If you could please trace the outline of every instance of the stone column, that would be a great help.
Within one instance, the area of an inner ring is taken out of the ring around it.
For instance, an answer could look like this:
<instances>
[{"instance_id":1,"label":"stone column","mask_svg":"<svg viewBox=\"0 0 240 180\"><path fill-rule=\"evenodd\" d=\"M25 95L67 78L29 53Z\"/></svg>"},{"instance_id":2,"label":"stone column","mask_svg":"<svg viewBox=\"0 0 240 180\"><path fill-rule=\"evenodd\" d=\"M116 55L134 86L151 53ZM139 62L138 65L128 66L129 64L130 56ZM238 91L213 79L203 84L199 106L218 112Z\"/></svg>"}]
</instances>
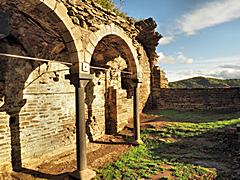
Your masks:
<instances>
[{"instance_id":1,"label":"stone column","mask_svg":"<svg viewBox=\"0 0 240 180\"><path fill-rule=\"evenodd\" d=\"M139 80L133 80L134 95L133 100L134 101L133 104L134 111L132 112L134 112L133 117L134 115L134 144L137 145L141 144L144 142L141 140L140 133L140 124L139 107L139 90L140 84Z\"/></svg>"},{"instance_id":2,"label":"stone column","mask_svg":"<svg viewBox=\"0 0 240 180\"><path fill-rule=\"evenodd\" d=\"M87 74L71 74L65 78L70 79L71 83L75 86L75 90L76 118L76 146L77 166L77 171L72 174L74 178L86 180L91 179L97 174L93 171L87 168L87 163L86 136L86 130L85 115L84 117L85 111L85 102L84 91L85 87L89 81L92 77L91 75Z\"/></svg>"}]
</instances>

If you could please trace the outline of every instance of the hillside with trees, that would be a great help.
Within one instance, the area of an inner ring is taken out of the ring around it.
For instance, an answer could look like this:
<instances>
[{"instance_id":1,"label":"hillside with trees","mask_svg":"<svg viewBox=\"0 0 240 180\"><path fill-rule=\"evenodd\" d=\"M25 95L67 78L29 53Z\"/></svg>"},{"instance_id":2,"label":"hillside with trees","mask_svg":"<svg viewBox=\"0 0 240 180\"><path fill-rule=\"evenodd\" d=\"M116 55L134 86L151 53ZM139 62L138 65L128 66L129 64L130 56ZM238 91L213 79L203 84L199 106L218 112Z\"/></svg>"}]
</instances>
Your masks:
<instances>
[{"instance_id":1,"label":"hillside with trees","mask_svg":"<svg viewBox=\"0 0 240 180\"><path fill-rule=\"evenodd\" d=\"M187 79L174 82L170 82L169 85L170 88L212 88L233 87L240 87L240 79L227 79L225 80L213 78L201 77L196 77L188 79Z\"/></svg>"}]
</instances>

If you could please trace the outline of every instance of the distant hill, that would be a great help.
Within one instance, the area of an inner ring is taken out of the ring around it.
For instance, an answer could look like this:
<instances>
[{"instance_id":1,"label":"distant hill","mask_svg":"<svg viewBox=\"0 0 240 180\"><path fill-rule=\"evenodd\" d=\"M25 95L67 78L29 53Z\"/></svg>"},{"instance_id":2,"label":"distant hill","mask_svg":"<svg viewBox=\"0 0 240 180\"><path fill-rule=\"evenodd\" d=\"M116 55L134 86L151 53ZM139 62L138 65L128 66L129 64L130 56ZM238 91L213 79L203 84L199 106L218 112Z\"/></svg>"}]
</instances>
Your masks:
<instances>
[{"instance_id":1,"label":"distant hill","mask_svg":"<svg viewBox=\"0 0 240 180\"><path fill-rule=\"evenodd\" d=\"M205 88L216 87L214 88L221 87L240 87L240 79L230 79L224 80L212 78L200 77L195 77L193 78L187 79L174 82L170 82L169 85L170 88Z\"/></svg>"}]
</instances>

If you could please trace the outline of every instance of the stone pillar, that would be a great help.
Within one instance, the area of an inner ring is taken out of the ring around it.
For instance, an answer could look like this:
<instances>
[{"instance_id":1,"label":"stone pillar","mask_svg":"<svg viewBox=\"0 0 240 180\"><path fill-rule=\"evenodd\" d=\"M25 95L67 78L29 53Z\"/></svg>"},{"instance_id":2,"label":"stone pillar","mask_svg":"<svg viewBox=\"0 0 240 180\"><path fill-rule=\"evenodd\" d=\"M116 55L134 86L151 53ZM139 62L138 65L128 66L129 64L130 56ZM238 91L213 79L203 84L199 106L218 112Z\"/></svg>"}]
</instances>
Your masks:
<instances>
[{"instance_id":1,"label":"stone pillar","mask_svg":"<svg viewBox=\"0 0 240 180\"><path fill-rule=\"evenodd\" d=\"M87 169L86 146L86 128L84 114L84 100L85 102L84 93L84 89L88 82L88 80L80 80L79 82L78 80L78 85L75 86L75 90L76 106L76 141L77 159L77 170L80 171Z\"/></svg>"},{"instance_id":2,"label":"stone pillar","mask_svg":"<svg viewBox=\"0 0 240 180\"><path fill-rule=\"evenodd\" d=\"M139 80L133 80L132 84L134 89L133 105L134 111L133 110L134 114L133 113L134 121L134 144L137 145L141 144L144 142L141 140L140 133L140 123L139 106L139 90L140 84Z\"/></svg>"},{"instance_id":3,"label":"stone pillar","mask_svg":"<svg viewBox=\"0 0 240 180\"><path fill-rule=\"evenodd\" d=\"M86 154L87 156L86 143L86 126L84 114L85 114L85 102L84 91L85 87L89 81L92 77L91 75L87 74L73 74L65 76L67 77L65 78L70 79L71 83L75 86L75 90L76 114L76 145L77 165L77 171L72 174L71 176L75 177L74 178L86 180L91 179L97 174L93 171L87 168L87 159Z\"/></svg>"}]
</instances>

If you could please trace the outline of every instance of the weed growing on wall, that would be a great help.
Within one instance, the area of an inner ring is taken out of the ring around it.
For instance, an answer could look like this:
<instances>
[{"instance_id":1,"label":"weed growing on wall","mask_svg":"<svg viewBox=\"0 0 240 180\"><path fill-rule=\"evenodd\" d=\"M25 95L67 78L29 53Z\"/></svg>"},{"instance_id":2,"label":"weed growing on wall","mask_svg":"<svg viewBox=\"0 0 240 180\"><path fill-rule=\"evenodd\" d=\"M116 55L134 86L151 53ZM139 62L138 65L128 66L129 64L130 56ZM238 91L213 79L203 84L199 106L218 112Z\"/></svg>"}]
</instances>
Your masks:
<instances>
[{"instance_id":1,"label":"weed growing on wall","mask_svg":"<svg viewBox=\"0 0 240 180\"><path fill-rule=\"evenodd\" d=\"M114 0L95 0L96 3L100 4L103 8L111 10L117 14L118 15L124 17L126 17L126 14L122 12L121 11L119 8L117 8L113 1ZM120 0L121 2L122 5L124 3L122 2L124 1Z\"/></svg>"}]
</instances>

